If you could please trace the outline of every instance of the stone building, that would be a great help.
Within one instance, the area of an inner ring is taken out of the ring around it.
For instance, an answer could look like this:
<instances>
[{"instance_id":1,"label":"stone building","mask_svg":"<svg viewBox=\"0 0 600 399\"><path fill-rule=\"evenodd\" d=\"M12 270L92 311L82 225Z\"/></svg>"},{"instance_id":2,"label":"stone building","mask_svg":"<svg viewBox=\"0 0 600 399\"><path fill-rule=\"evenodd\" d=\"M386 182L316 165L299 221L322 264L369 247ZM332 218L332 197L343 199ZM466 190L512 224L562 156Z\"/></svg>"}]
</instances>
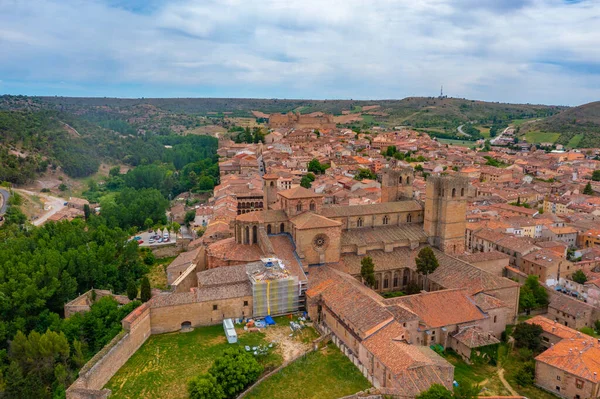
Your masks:
<instances>
[{"instance_id":1,"label":"stone building","mask_svg":"<svg viewBox=\"0 0 600 399\"><path fill-rule=\"evenodd\" d=\"M289 128L302 129L304 128L317 129L321 128L326 129L334 129L336 126L333 115L320 113L304 115L297 113L288 112L287 114L270 114L268 124L269 128Z\"/></svg>"}]
</instances>

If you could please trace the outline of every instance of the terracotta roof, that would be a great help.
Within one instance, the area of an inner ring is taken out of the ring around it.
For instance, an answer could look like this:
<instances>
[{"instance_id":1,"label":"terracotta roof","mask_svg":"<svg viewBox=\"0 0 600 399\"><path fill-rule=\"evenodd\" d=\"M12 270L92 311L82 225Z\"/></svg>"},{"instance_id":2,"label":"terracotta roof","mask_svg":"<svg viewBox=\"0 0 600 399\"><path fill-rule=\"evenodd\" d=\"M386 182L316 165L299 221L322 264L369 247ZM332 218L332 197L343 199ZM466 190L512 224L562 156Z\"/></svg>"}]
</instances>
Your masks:
<instances>
[{"instance_id":1,"label":"terracotta roof","mask_svg":"<svg viewBox=\"0 0 600 399\"><path fill-rule=\"evenodd\" d=\"M404 383L401 388L403 394L413 397L436 383L448 386L452 382L453 366L428 347L422 346L410 345L403 341L402 336L406 335L405 330L396 322L391 322L363 342L364 346L391 372L396 376L401 376Z\"/></svg>"},{"instance_id":2,"label":"terracotta roof","mask_svg":"<svg viewBox=\"0 0 600 399\"><path fill-rule=\"evenodd\" d=\"M167 268L167 270L185 266L187 266L194 262L199 253L202 248L196 248L196 249L179 254L169 265Z\"/></svg>"},{"instance_id":3,"label":"terracotta roof","mask_svg":"<svg viewBox=\"0 0 600 399\"><path fill-rule=\"evenodd\" d=\"M543 330L547 333L558 337L562 339L566 339L577 338L581 337L581 333L578 331L551 320L541 315L537 315L525 321L525 323L531 324L535 324L541 326Z\"/></svg>"},{"instance_id":4,"label":"terracotta roof","mask_svg":"<svg viewBox=\"0 0 600 399\"><path fill-rule=\"evenodd\" d=\"M496 344L501 343L492 333L483 331L480 327L471 326L461 329L453 335L453 338L467 346L469 348L476 348L484 346Z\"/></svg>"},{"instance_id":5,"label":"terracotta roof","mask_svg":"<svg viewBox=\"0 0 600 399\"><path fill-rule=\"evenodd\" d=\"M429 280L447 289L454 288L466 288L472 295L479 292L511 287L519 287L518 283L503 277L496 276L444 253L434 248L433 250L440 265L433 273L428 276Z\"/></svg>"},{"instance_id":6,"label":"terracotta roof","mask_svg":"<svg viewBox=\"0 0 600 399\"><path fill-rule=\"evenodd\" d=\"M316 214L312 212L305 212L301 214L294 217L290 220L295 226L298 229L307 229L322 228L337 227L341 226L341 222L329 219L320 215Z\"/></svg>"},{"instance_id":7,"label":"terracotta roof","mask_svg":"<svg viewBox=\"0 0 600 399\"><path fill-rule=\"evenodd\" d=\"M480 252L469 254L459 255L455 257L458 259L472 264L475 263L504 259L506 260L510 260L510 256L506 254L493 250L495 251L484 252Z\"/></svg>"},{"instance_id":8,"label":"terracotta roof","mask_svg":"<svg viewBox=\"0 0 600 399\"><path fill-rule=\"evenodd\" d=\"M423 243L427 243L427 236L424 231L421 224L408 224L388 226L384 226L373 228L369 227L357 229L350 229L342 232L341 241L341 245L355 245L362 246L374 243L386 243L402 241Z\"/></svg>"},{"instance_id":9,"label":"terracotta roof","mask_svg":"<svg viewBox=\"0 0 600 399\"><path fill-rule=\"evenodd\" d=\"M418 294L388 299L386 303L403 307L415 314L430 328L435 328L465 323L483 319L487 317L475 304L475 302L469 297L466 289L450 289L431 292L425 292Z\"/></svg>"},{"instance_id":10,"label":"terracotta roof","mask_svg":"<svg viewBox=\"0 0 600 399\"><path fill-rule=\"evenodd\" d=\"M354 331L360 338L364 339L392 320L394 316L382 306L382 298L374 292L349 275L339 272L326 266L312 267L309 276L310 289L306 292L307 298L320 296L325 306L329 308Z\"/></svg>"},{"instance_id":11,"label":"terracotta roof","mask_svg":"<svg viewBox=\"0 0 600 399\"><path fill-rule=\"evenodd\" d=\"M225 284L234 284L248 281L248 276L246 270L246 265L236 265L234 266L226 266L205 270L197 273L198 283L199 287L217 286Z\"/></svg>"},{"instance_id":12,"label":"terracotta roof","mask_svg":"<svg viewBox=\"0 0 600 399\"><path fill-rule=\"evenodd\" d=\"M242 261L249 262L258 260L265 255L257 244L247 245L237 244L234 237L225 239L220 240L208 246L207 255L226 260L235 261Z\"/></svg>"},{"instance_id":13,"label":"terracotta roof","mask_svg":"<svg viewBox=\"0 0 600 399\"><path fill-rule=\"evenodd\" d=\"M507 304L501 300L490 295L483 293L479 293L473 296L475 303L482 311L486 312L490 310L499 308L503 307L507 307Z\"/></svg>"},{"instance_id":14,"label":"terracotta roof","mask_svg":"<svg viewBox=\"0 0 600 399\"><path fill-rule=\"evenodd\" d=\"M321 212L323 216L331 218L340 217L380 214L415 211L422 211L423 209L421 205L416 201L411 200L407 201L401 201L366 205L344 206L334 206L324 207Z\"/></svg>"},{"instance_id":15,"label":"terracotta roof","mask_svg":"<svg viewBox=\"0 0 600 399\"><path fill-rule=\"evenodd\" d=\"M594 339L590 338L582 338L578 339L565 339L559 342L536 357L536 361L544 363L568 373L595 383L598 383L598 373L600 373L600 348Z\"/></svg>"},{"instance_id":16,"label":"terracotta roof","mask_svg":"<svg viewBox=\"0 0 600 399\"><path fill-rule=\"evenodd\" d=\"M301 199L321 197L323 196L314 192L313 190L307 189L301 186L299 186L294 188L278 192L278 194L285 198L290 199Z\"/></svg>"},{"instance_id":17,"label":"terracotta roof","mask_svg":"<svg viewBox=\"0 0 600 399\"><path fill-rule=\"evenodd\" d=\"M578 318L586 314L591 315L594 309L594 307L577 299L568 296L563 294L558 293L551 296L550 302L548 306L558 310L569 315L572 315Z\"/></svg>"}]
</instances>

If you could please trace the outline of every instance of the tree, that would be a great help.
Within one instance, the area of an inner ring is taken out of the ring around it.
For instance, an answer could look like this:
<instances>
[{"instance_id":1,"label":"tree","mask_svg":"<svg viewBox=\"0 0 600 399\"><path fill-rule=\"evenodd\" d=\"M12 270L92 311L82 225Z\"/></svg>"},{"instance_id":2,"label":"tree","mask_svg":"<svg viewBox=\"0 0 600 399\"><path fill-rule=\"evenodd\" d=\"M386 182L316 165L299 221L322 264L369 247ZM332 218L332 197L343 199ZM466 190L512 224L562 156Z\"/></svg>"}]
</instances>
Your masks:
<instances>
[{"instance_id":1,"label":"tree","mask_svg":"<svg viewBox=\"0 0 600 399\"><path fill-rule=\"evenodd\" d=\"M415 260L417 268L417 272L423 275L427 276L435 271L439 265L438 261L431 247L423 247L419 252ZM425 286L425 279L424 284Z\"/></svg>"},{"instance_id":2,"label":"tree","mask_svg":"<svg viewBox=\"0 0 600 399\"><path fill-rule=\"evenodd\" d=\"M453 397L456 399L477 399L481 390L478 384L473 385L467 381L462 381L458 386L454 388L454 393Z\"/></svg>"},{"instance_id":3,"label":"tree","mask_svg":"<svg viewBox=\"0 0 600 399\"><path fill-rule=\"evenodd\" d=\"M180 232L181 228L180 224L176 222L173 222L172 224L172 228L177 238L178 233Z\"/></svg>"},{"instance_id":4,"label":"tree","mask_svg":"<svg viewBox=\"0 0 600 399\"><path fill-rule=\"evenodd\" d=\"M195 220L196 213L195 210L190 210L186 212L184 218L184 224L189 227L190 223Z\"/></svg>"},{"instance_id":5,"label":"tree","mask_svg":"<svg viewBox=\"0 0 600 399\"><path fill-rule=\"evenodd\" d=\"M83 210L84 212L84 216L85 220L88 220L90 216L91 212L91 210L89 204L84 204Z\"/></svg>"},{"instance_id":6,"label":"tree","mask_svg":"<svg viewBox=\"0 0 600 399\"><path fill-rule=\"evenodd\" d=\"M322 174L326 171L325 170L329 168L329 165L325 164L321 164L318 160L318 159L314 158L309 162L308 167L308 171L313 173L316 174Z\"/></svg>"},{"instance_id":7,"label":"tree","mask_svg":"<svg viewBox=\"0 0 600 399\"><path fill-rule=\"evenodd\" d=\"M234 398L248 386L257 380L262 373L263 369L254 356L243 350L239 347L225 349L222 356L216 359L209 370L209 374L213 375L216 378L217 382L222 388L226 398Z\"/></svg>"},{"instance_id":8,"label":"tree","mask_svg":"<svg viewBox=\"0 0 600 399\"><path fill-rule=\"evenodd\" d=\"M66 184L62 183L58 186L58 189L63 192L67 190L68 188Z\"/></svg>"},{"instance_id":9,"label":"tree","mask_svg":"<svg viewBox=\"0 0 600 399\"><path fill-rule=\"evenodd\" d=\"M576 272L572 274L572 280L580 284L584 284L588 279L585 273L581 270L577 270Z\"/></svg>"},{"instance_id":10,"label":"tree","mask_svg":"<svg viewBox=\"0 0 600 399\"><path fill-rule=\"evenodd\" d=\"M142 301L143 302L147 302L152 296L150 284L149 280L147 276L144 276L142 279L141 284L140 297Z\"/></svg>"},{"instance_id":11,"label":"tree","mask_svg":"<svg viewBox=\"0 0 600 399\"><path fill-rule=\"evenodd\" d=\"M588 182L585 187L583 191L583 194L588 195L594 195L594 191L592 187L590 182Z\"/></svg>"},{"instance_id":12,"label":"tree","mask_svg":"<svg viewBox=\"0 0 600 399\"><path fill-rule=\"evenodd\" d=\"M115 177L120 175L120 167L118 166L113 166L109 171L109 176L111 177Z\"/></svg>"},{"instance_id":13,"label":"tree","mask_svg":"<svg viewBox=\"0 0 600 399\"><path fill-rule=\"evenodd\" d=\"M440 384L432 384L429 389L420 393L415 399L452 399L452 392Z\"/></svg>"},{"instance_id":14,"label":"tree","mask_svg":"<svg viewBox=\"0 0 600 399\"><path fill-rule=\"evenodd\" d=\"M370 256L362 257L361 264L361 275L366 285L370 287L374 287L376 281L374 273L374 264L372 259Z\"/></svg>"},{"instance_id":15,"label":"tree","mask_svg":"<svg viewBox=\"0 0 600 399\"><path fill-rule=\"evenodd\" d=\"M532 351L536 352L540 348L541 344L541 335L543 331L542 327L536 324L522 323L517 324L513 333L513 337L515 340L515 346L518 348L526 348Z\"/></svg>"},{"instance_id":16,"label":"tree","mask_svg":"<svg viewBox=\"0 0 600 399\"><path fill-rule=\"evenodd\" d=\"M535 373L535 365L533 361L528 361L521 366L515 376L515 380L519 385L523 387L532 385L534 383Z\"/></svg>"},{"instance_id":17,"label":"tree","mask_svg":"<svg viewBox=\"0 0 600 399\"><path fill-rule=\"evenodd\" d=\"M137 286L134 280L130 280L128 283L127 288L127 297L131 300L133 300L137 298L138 290Z\"/></svg>"},{"instance_id":18,"label":"tree","mask_svg":"<svg viewBox=\"0 0 600 399\"><path fill-rule=\"evenodd\" d=\"M301 180L300 185L301 186L305 188L310 189L312 184L311 180L306 176L303 176Z\"/></svg>"},{"instance_id":19,"label":"tree","mask_svg":"<svg viewBox=\"0 0 600 399\"><path fill-rule=\"evenodd\" d=\"M225 396L223 389L218 383L216 378L210 374L204 374L190 379L188 383L188 393L190 399L223 399Z\"/></svg>"},{"instance_id":20,"label":"tree","mask_svg":"<svg viewBox=\"0 0 600 399\"><path fill-rule=\"evenodd\" d=\"M592 180L595 181L600 181L600 170L595 170L592 175Z\"/></svg>"},{"instance_id":21,"label":"tree","mask_svg":"<svg viewBox=\"0 0 600 399\"><path fill-rule=\"evenodd\" d=\"M376 179L376 175L370 169L364 168L360 168L359 172L355 175L354 179L360 181L364 179L369 179L374 180Z\"/></svg>"}]
</instances>

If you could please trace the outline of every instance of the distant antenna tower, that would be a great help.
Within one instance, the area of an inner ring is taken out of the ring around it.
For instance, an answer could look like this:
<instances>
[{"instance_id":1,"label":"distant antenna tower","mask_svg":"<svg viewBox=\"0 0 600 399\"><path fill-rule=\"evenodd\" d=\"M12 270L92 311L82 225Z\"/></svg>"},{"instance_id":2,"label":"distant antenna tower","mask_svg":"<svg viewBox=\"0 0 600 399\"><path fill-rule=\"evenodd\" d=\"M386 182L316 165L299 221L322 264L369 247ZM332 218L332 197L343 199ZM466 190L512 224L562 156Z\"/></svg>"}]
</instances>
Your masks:
<instances>
[{"instance_id":1,"label":"distant antenna tower","mask_svg":"<svg viewBox=\"0 0 600 399\"><path fill-rule=\"evenodd\" d=\"M440 98L443 98L443 84L441 87L440 94Z\"/></svg>"}]
</instances>

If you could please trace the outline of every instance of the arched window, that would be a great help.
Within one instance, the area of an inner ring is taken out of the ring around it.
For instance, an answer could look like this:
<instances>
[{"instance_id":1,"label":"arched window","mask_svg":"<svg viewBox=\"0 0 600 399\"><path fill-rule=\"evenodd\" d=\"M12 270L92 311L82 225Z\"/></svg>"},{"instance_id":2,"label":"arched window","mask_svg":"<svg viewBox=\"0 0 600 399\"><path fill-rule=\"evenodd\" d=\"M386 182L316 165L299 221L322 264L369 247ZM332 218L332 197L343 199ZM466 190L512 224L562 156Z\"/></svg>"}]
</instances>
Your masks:
<instances>
[{"instance_id":1,"label":"arched window","mask_svg":"<svg viewBox=\"0 0 600 399\"><path fill-rule=\"evenodd\" d=\"M298 212L301 212L302 210L302 203L300 202L298 202L296 206Z\"/></svg>"},{"instance_id":2,"label":"arched window","mask_svg":"<svg viewBox=\"0 0 600 399\"><path fill-rule=\"evenodd\" d=\"M402 175L401 177L400 175L398 183L401 185L403 181Z\"/></svg>"},{"instance_id":3,"label":"arched window","mask_svg":"<svg viewBox=\"0 0 600 399\"><path fill-rule=\"evenodd\" d=\"M274 187L274 183L272 180L270 183L271 188L272 187Z\"/></svg>"},{"instance_id":4,"label":"arched window","mask_svg":"<svg viewBox=\"0 0 600 399\"><path fill-rule=\"evenodd\" d=\"M253 244L257 244L257 227L255 224L252 229L252 235L253 233L252 242Z\"/></svg>"},{"instance_id":5,"label":"arched window","mask_svg":"<svg viewBox=\"0 0 600 399\"><path fill-rule=\"evenodd\" d=\"M271 224L268 224L267 227L267 234L271 234L272 232L272 228Z\"/></svg>"},{"instance_id":6,"label":"arched window","mask_svg":"<svg viewBox=\"0 0 600 399\"><path fill-rule=\"evenodd\" d=\"M283 233L285 231L284 227L284 223L281 223L280 226L280 233Z\"/></svg>"},{"instance_id":7,"label":"arched window","mask_svg":"<svg viewBox=\"0 0 600 399\"><path fill-rule=\"evenodd\" d=\"M250 230L248 226L247 227L246 225L245 230L244 244L249 244L250 240Z\"/></svg>"},{"instance_id":8,"label":"arched window","mask_svg":"<svg viewBox=\"0 0 600 399\"><path fill-rule=\"evenodd\" d=\"M313 201L311 201L310 204L310 211L316 211L316 203Z\"/></svg>"},{"instance_id":9,"label":"arched window","mask_svg":"<svg viewBox=\"0 0 600 399\"><path fill-rule=\"evenodd\" d=\"M389 282L387 274L384 278L383 284L383 288L386 289L389 287Z\"/></svg>"},{"instance_id":10,"label":"arched window","mask_svg":"<svg viewBox=\"0 0 600 399\"><path fill-rule=\"evenodd\" d=\"M412 216L413 215L409 214L407 216L407 223L411 223L412 221Z\"/></svg>"},{"instance_id":11,"label":"arched window","mask_svg":"<svg viewBox=\"0 0 600 399\"><path fill-rule=\"evenodd\" d=\"M358 218L357 223L357 227L362 227L363 225L363 220L362 218Z\"/></svg>"},{"instance_id":12,"label":"arched window","mask_svg":"<svg viewBox=\"0 0 600 399\"><path fill-rule=\"evenodd\" d=\"M409 185L410 183L410 177L407 176L406 180L406 184Z\"/></svg>"},{"instance_id":13,"label":"arched window","mask_svg":"<svg viewBox=\"0 0 600 399\"><path fill-rule=\"evenodd\" d=\"M463 192L465 192L464 188L461 188L461 197L462 197L466 194Z\"/></svg>"},{"instance_id":14,"label":"arched window","mask_svg":"<svg viewBox=\"0 0 600 399\"><path fill-rule=\"evenodd\" d=\"M388 225L389 223L389 216L387 215L386 214L383 218L383 225Z\"/></svg>"},{"instance_id":15,"label":"arched window","mask_svg":"<svg viewBox=\"0 0 600 399\"><path fill-rule=\"evenodd\" d=\"M456 195L456 188L453 188L452 191L452 197L454 198Z\"/></svg>"}]
</instances>

